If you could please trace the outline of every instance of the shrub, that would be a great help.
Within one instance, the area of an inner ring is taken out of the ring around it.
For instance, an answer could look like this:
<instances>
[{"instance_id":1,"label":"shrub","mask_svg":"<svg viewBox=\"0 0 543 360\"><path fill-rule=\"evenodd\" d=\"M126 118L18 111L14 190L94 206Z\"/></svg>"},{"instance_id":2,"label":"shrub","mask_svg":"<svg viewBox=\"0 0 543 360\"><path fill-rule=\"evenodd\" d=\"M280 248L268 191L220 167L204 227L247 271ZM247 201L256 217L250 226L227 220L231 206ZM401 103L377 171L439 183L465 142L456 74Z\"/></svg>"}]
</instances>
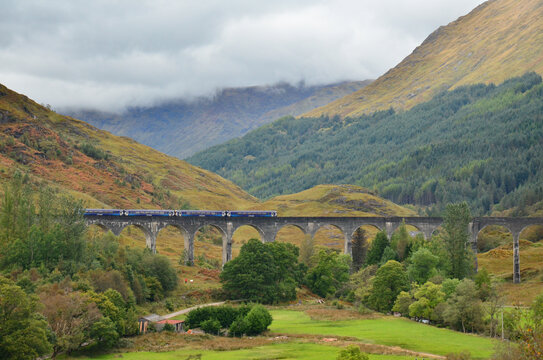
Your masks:
<instances>
[{"instance_id":1,"label":"shrub","mask_svg":"<svg viewBox=\"0 0 543 360\"><path fill-rule=\"evenodd\" d=\"M237 309L230 306L221 306L214 308L215 312L214 317L219 321L222 328L228 328L235 320L239 315L244 316L248 313L249 309L248 307L238 308Z\"/></svg>"},{"instance_id":2,"label":"shrub","mask_svg":"<svg viewBox=\"0 0 543 360\"><path fill-rule=\"evenodd\" d=\"M201 323L201 327L204 332L210 334L218 335L221 328L221 323L216 319L210 319L206 320Z\"/></svg>"},{"instance_id":3,"label":"shrub","mask_svg":"<svg viewBox=\"0 0 543 360\"><path fill-rule=\"evenodd\" d=\"M162 329L162 331L173 332L175 331L175 326L171 324L167 323L166 323Z\"/></svg>"},{"instance_id":4,"label":"shrub","mask_svg":"<svg viewBox=\"0 0 543 360\"><path fill-rule=\"evenodd\" d=\"M367 355L361 352L359 347L355 345L349 345L348 347L340 351L337 357L336 356L336 360L367 360L369 359Z\"/></svg>"},{"instance_id":5,"label":"shrub","mask_svg":"<svg viewBox=\"0 0 543 360\"><path fill-rule=\"evenodd\" d=\"M247 322L245 317L240 317L233 322L229 328L229 336L235 336L240 337L246 332L247 326Z\"/></svg>"},{"instance_id":6,"label":"shrub","mask_svg":"<svg viewBox=\"0 0 543 360\"><path fill-rule=\"evenodd\" d=\"M108 154L102 150L97 148L93 145L89 143L83 143L78 149L86 155L96 160L101 160L103 159L108 160L109 158L109 154Z\"/></svg>"},{"instance_id":7,"label":"shrub","mask_svg":"<svg viewBox=\"0 0 543 360\"><path fill-rule=\"evenodd\" d=\"M257 335L267 330L268 326L272 323L272 318L270 314L267 309L260 305L255 305L248 313L245 318L246 323L245 334L250 335Z\"/></svg>"},{"instance_id":8,"label":"shrub","mask_svg":"<svg viewBox=\"0 0 543 360\"><path fill-rule=\"evenodd\" d=\"M195 328L200 327L202 322L212 318L215 316L215 308L209 306L207 307L201 307L193 310L188 313L185 319L185 325L189 328Z\"/></svg>"}]
</instances>

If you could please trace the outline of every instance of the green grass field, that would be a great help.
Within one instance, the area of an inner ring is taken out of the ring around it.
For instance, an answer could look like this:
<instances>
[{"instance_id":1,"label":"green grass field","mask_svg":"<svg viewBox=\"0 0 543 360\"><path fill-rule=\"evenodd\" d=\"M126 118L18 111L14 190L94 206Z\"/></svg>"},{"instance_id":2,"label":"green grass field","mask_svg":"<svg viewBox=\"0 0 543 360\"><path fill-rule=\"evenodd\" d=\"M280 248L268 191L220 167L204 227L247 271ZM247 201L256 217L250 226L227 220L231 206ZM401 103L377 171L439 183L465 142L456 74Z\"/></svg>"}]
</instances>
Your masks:
<instances>
[{"instance_id":1,"label":"green grass field","mask_svg":"<svg viewBox=\"0 0 543 360\"><path fill-rule=\"evenodd\" d=\"M314 334L354 337L364 342L400 347L411 350L441 355L468 350L473 357L485 359L490 357L494 351L495 341L484 337L466 334L422 324L401 318L387 317L376 319L348 320L344 321L321 321L311 320L308 315L300 311L282 310L272 310L273 322L269 330L276 333L299 334Z\"/></svg>"},{"instance_id":2,"label":"green grass field","mask_svg":"<svg viewBox=\"0 0 543 360\"><path fill-rule=\"evenodd\" d=\"M269 329L273 333L297 335L306 334L303 340L288 336L291 341L272 344L263 343L260 337L260 342L248 338L245 342L233 343L222 349L230 349L238 347L246 347L238 350L207 350L213 348L217 349L215 342L221 338L209 339L210 344L188 342L188 337L176 346L167 348L179 350L159 352L138 351L118 353L89 357L82 356L75 358L68 357L64 359L112 359L121 358L131 360L207 359L211 360L248 359L335 359L343 344L351 342L352 340L346 342L339 338L335 346L316 343L327 337L346 337L358 339L361 343L377 345L361 345L373 347L379 351L369 350L369 351L381 353L380 346L391 346L384 353L401 353L400 348L421 353L441 355L469 351L475 359L487 359L493 354L496 343L494 340L480 336L465 334L445 329L441 329L400 318L387 317L347 320L313 320L305 312L290 310L272 310L273 322ZM371 360L400 360L415 359L415 356L385 355L370 354ZM168 344L178 337L170 334L170 338L161 336L159 343ZM156 348L163 349L163 345ZM184 337L190 335L177 335Z\"/></svg>"},{"instance_id":3,"label":"green grass field","mask_svg":"<svg viewBox=\"0 0 543 360\"><path fill-rule=\"evenodd\" d=\"M152 353L148 352L137 352L117 354L111 354L94 357L79 357L75 359L118 359L122 354L122 359L131 360L168 360L191 359L200 359L196 356L201 355L201 360L232 360L265 359L269 360L276 359L282 359L286 360L291 359L301 360L305 359L309 360L314 359L335 359L338 353L341 349L337 347L305 343L289 342L290 343L277 344L246 349L227 351L193 350L185 349L169 352ZM412 359L414 357L386 355L377 355L369 354L370 360L405 360Z\"/></svg>"}]
</instances>

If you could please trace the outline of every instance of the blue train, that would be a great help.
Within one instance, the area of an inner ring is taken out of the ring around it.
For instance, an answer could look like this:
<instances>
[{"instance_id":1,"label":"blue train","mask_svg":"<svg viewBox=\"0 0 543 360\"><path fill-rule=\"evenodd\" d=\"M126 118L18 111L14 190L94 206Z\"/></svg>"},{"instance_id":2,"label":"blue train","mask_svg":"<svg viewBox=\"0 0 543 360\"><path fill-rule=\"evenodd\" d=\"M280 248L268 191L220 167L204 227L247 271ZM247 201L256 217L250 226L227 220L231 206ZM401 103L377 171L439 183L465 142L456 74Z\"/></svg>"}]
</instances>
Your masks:
<instances>
[{"instance_id":1,"label":"blue train","mask_svg":"<svg viewBox=\"0 0 543 360\"><path fill-rule=\"evenodd\" d=\"M157 210L135 209L85 209L84 215L91 216L89 215L108 216L158 216L169 217L173 216L180 217L277 217L277 211L259 211L255 210L249 211L217 210Z\"/></svg>"}]
</instances>

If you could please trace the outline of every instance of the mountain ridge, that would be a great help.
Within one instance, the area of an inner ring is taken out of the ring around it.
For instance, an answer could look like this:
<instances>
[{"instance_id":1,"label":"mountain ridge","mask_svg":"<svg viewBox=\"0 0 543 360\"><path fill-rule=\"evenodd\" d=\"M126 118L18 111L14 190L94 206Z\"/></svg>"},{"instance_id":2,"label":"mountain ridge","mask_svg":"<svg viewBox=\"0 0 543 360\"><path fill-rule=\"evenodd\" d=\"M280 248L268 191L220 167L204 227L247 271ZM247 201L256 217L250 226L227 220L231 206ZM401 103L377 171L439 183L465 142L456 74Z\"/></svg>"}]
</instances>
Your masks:
<instances>
[{"instance_id":1,"label":"mountain ridge","mask_svg":"<svg viewBox=\"0 0 543 360\"><path fill-rule=\"evenodd\" d=\"M349 81L327 85L307 86L302 83L295 85L281 83L274 85L237 88L227 88L220 90L212 97L202 97L191 100L176 99L165 102L155 106L130 108L120 114L86 110L66 110L67 114L81 119L93 125L118 135L127 136L170 155L183 158L208 147L242 135L251 130L286 115L298 115L359 89L372 81Z\"/></svg>"},{"instance_id":2,"label":"mountain ridge","mask_svg":"<svg viewBox=\"0 0 543 360\"><path fill-rule=\"evenodd\" d=\"M479 5L469 13L446 25L440 27L433 32L409 55L398 64L365 88L302 115L302 117L317 117L322 115L348 117L354 117L391 107L397 110L407 110L420 103L427 101L440 91L454 89L460 86L481 83L500 83L507 79L532 71L543 74L543 25L540 20L543 16L543 3L539 0L528 0L520 2L511 0L492 0Z\"/></svg>"},{"instance_id":3,"label":"mountain ridge","mask_svg":"<svg viewBox=\"0 0 543 360\"><path fill-rule=\"evenodd\" d=\"M58 114L36 103L24 95L19 94L0 84L0 181L0 192L15 170L29 174L35 186L48 185L84 201L84 205L89 207L144 208L180 208L184 207L204 209L269 209L277 205L280 216L333 216L340 213L344 216L369 216L382 214L399 215L414 215L413 211L379 198L366 189L354 186L340 187L333 185L318 187L305 194L292 194L287 198L263 202L245 192L235 184L209 171L193 166L182 160L166 155L126 137L118 137L80 120ZM344 198L357 200L338 204L327 201ZM334 194L327 197L319 196L326 193Z\"/></svg>"},{"instance_id":4,"label":"mountain ridge","mask_svg":"<svg viewBox=\"0 0 543 360\"><path fill-rule=\"evenodd\" d=\"M392 109L358 117L339 120L335 117L301 118L284 118L253 131L243 137L209 149L188 159L192 163L210 170L230 179L255 196L266 198L304 190L320 184L354 184L365 187L398 204L412 204L427 207L438 205L437 212L448 202L469 201L476 215L513 208L525 209L543 199L540 177L541 144L543 140L543 115L542 78L534 73L528 73L521 77L510 79L497 86L481 84L461 87L437 94L432 100L418 105L407 111L396 112Z\"/></svg>"}]
</instances>

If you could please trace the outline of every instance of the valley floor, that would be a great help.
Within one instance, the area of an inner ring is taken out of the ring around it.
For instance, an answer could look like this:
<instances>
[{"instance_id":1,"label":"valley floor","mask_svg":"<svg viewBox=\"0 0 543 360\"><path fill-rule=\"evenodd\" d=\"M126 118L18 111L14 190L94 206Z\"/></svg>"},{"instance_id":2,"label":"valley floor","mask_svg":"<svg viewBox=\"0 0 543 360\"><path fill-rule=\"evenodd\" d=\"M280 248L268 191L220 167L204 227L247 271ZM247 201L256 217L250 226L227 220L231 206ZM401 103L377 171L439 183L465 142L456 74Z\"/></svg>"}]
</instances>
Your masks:
<instances>
[{"instance_id":1,"label":"valley floor","mask_svg":"<svg viewBox=\"0 0 543 360\"><path fill-rule=\"evenodd\" d=\"M169 333L161 333L149 334L129 340L130 345L116 353L106 354L98 356L78 357L72 359L109 359L120 358L133 360L146 359L159 360L180 359L335 359L340 349L352 344L360 346L361 350L369 354L372 360L432 359L444 359L446 354L469 351L475 359L488 359L494 351L497 341L485 337L461 333L394 317L375 314L361 315L354 310L346 309L340 310L322 305L311 306L282 307L274 308L271 312L274 320L267 335L257 337L229 338L206 335L189 335Z\"/></svg>"}]
</instances>

